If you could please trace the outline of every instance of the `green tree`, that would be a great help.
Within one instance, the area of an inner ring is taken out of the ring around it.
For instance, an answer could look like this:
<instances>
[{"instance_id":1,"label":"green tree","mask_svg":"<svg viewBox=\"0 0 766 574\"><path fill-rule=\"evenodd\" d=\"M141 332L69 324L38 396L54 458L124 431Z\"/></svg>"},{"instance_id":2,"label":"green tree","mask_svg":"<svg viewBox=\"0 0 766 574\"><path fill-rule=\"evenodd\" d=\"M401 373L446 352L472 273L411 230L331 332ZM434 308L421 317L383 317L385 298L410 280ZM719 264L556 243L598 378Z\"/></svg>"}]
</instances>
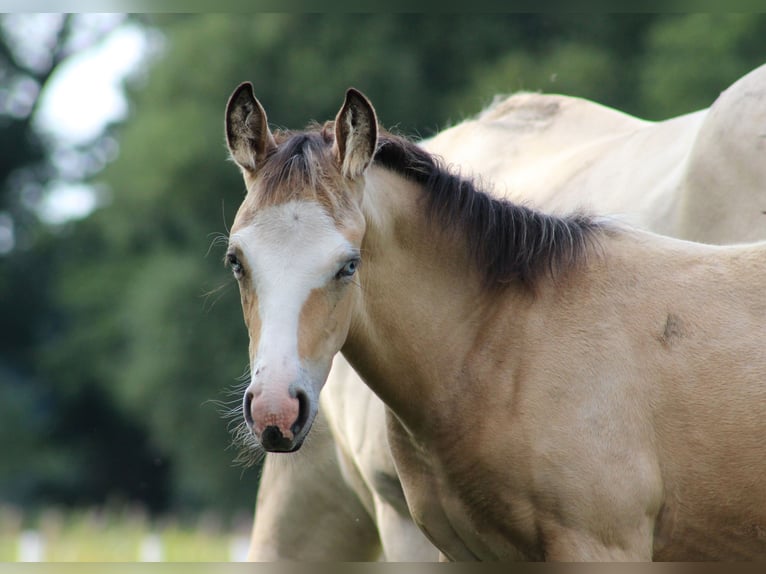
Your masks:
<instances>
[{"instance_id":1,"label":"green tree","mask_svg":"<svg viewBox=\"0 0 766 574\"><path fill-rule=\"evenodd\" d=\"M765 59L763 39L766 35L766 14L714 14L702 13L666 17L650 30L647 40L647 54L642 66L640 88L642 113L650 119L662 119L708 107L722 90L753 69L763 64Z\"/></svg>"},{"instance_id":2,"label":"green tree","mask_svg":"<svg viewBox=\"0 0 766 574\"><path fill-rule=\"evenodd\" d=\"M130 478L134 470L153 464L156 458L140 422L126 420L111 398L86 379L78 380L76 387L64 388L56 371L48 371L41 360L60 330L62 315L57 306L55 288L60 272L78 258L61 247L66 244L68 227L53 228L40 219L40 207L53 182L69 178L55 159L59 151L88 161L100 155L101 140L66 150L37 123L41 97L64 64L79 51L100 42L121 21L117 18L95 19L81 15L45 14L15 14L0 16L0 321L0 442L4 454L0 463L0 497L5 501L29 506L46 501L92 503L114 493L146 499L148 489ZM162 497L164 468L157 468L153 491Z\"/></svg>"},{"instance_id":3,"label":"green tree","mask_svg":"<svg viewBox=\"0 0 766 574\"><path fill-rule=\"evenodd\" d=\"M645 36L660 16L651 14L640 15L630 14L531 14L521 18L514 18L505 23L509 29L519 28L511 36L520 40L509 41L495 57L478 61L470 70L469 80L452 95L451 103L460 113L461 117L474 114L490 103L496 94L509 95L518 91L555 93L586 98L635 114L638 104L635 94L640 78L638 73L644 52Z\"/></svg>"}]
</instances>

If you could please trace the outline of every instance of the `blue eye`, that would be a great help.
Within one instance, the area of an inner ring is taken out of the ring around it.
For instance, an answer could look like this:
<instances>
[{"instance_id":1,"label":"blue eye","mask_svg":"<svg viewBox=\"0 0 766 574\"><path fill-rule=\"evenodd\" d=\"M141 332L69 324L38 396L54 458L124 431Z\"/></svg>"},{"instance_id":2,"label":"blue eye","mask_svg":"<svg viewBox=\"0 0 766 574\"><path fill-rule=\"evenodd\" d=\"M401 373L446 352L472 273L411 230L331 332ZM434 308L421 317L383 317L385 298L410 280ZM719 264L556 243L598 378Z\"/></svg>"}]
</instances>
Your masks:
<instances>
[{"instance_id":1,"label":"blue eye","mask_svg":"<svg viewBox=\"0 0 766 574\"><path fill-rule=\"evenodd\" d=\"M354 275L358 267L359 261L358 259L352 259L345 263L343 267L336 273L336 279L341 279L350 277Z\"/></svg>"}]
</instances>

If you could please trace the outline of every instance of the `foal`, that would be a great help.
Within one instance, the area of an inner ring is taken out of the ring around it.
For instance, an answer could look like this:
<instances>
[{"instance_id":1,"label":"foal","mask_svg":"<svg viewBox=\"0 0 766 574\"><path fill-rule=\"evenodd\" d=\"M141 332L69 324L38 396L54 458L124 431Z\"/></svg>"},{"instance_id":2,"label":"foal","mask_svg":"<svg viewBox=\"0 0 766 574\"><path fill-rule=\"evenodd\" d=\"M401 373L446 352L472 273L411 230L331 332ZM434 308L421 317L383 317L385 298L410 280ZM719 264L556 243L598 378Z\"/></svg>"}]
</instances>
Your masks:
<instances>
[{"instance_id":1,"label":"foal","mask_svg":"<svg viewBox=\"0 0 766 574\"><path fill-rule=\"evenodd\" d=\"M306 132L272 134L249 84L242 84L230 98L226 119L228 145L249 191L234 221L227 258L238 281L249 334L253 377L244 399L245 418L266 450L291 451L300 448L316 413L318 396L335 353L340 350L394 414L388 422L392 450L414 518L432 541L451 559L507 559L613 560L763 557L766 546L757 534L766 517L762 436L766 428L765 300L766 247L709 247L623 229L581 216L558 218L489 197L469 182L449 174L428 154L404 140L379 131L373 107L362 94L351 89L333 124Z\"/></svg>"}]
</instances>

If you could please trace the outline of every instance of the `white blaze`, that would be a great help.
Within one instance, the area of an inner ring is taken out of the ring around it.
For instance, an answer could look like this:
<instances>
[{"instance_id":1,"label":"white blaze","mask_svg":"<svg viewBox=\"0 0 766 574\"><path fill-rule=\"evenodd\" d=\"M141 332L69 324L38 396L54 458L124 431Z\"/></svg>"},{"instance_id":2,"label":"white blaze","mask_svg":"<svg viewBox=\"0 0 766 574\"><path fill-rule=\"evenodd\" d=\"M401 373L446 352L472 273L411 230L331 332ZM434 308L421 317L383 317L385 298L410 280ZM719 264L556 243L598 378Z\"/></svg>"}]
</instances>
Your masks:
<instances>
[{"instance_id":1,"label":"white blaze","mask_svg":"<svg viewBox=\"0 0 766 574\"><path fill-rule=\"evenodd\" d=\"M285 204L269 207L259 211L251 224L232 235L231 241L239 246L258 298L261 331L257 353L252 366L253 379L260 368L268 367L272 377L276 372L282 374L279 378L295 379L300 368L298 353L298 330L301 311L312 290L323 286L333 277L343 256L352 250L351 244L337 229L334 221L318 203L294 201Z\"/></svg>"}]
</instances>

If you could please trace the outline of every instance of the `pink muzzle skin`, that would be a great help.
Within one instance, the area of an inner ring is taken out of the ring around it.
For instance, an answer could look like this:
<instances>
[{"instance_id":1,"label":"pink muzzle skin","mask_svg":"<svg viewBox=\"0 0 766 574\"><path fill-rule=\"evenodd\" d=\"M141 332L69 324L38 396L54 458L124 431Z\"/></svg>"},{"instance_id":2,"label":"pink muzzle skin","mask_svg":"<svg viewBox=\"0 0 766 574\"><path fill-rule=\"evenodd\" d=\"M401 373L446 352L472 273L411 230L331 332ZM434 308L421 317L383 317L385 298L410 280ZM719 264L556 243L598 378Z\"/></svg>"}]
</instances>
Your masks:
<instances>
[{"instance_id":1,"label":"pink muzzle skin","mask_svg":"<svg viewBox=\"0 0 766 574\"><path fill-rule=\"evenodd\" d=\"M277 393L273 392L269 393L261 392L254 395L249 389L245 394L243 407L245 419L248 425L265 450L278 452L294 450L296 435L302 429L301 418L301 401L296 397L292 397L290 392Z\"/></svg>"},{"instance_id":2,"label":"pink muzzle skin","mask_svg":"<svg viewBox=\"0 0 766 574\"><path fill-rule=\"evenodd\" d=\"M251 408L251 413L253 421L253 431L260 436L266 428L272 426L277 428L285 438L293 438L293 433L292 429L299 416L300 409L299 400L288 396L280 400L276 401L266 400L260 397L252 401Z\"/></svg>"}]
</instances>

